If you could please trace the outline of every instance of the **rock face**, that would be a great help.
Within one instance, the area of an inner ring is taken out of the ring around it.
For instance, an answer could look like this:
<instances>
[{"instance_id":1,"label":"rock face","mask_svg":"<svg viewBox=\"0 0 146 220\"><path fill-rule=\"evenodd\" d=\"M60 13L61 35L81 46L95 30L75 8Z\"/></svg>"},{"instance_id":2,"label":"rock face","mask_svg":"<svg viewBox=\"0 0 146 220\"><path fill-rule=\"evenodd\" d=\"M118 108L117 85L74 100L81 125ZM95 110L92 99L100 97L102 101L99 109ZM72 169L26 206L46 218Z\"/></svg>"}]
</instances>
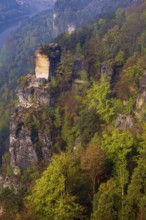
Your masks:
<instances>
[{"instance_id":1,"label":"rock face","mask_svg":"<svg viewBox=\"0 0 146 220\"><path fill-rule=\"evenodd\" d=\"M142 107L146 101L146 71L143 75L141 81L140 79L139 89L140 87L138 95L136 102L136 106L138 110L141 110Z\"/></svg>"},{"instance_id":2,"label":"rock face","mask_svg":"<svg viewBox=\"0 0 146 220\"><path fill-rule=\"evenodd\" d=\"M117 65L116 63L110 62L112 63L108 62L104 62L101 66L100 72L102 76L106 76L106 77L111 84L115 83L118 79L119 81L120 70L121 72L122 66L123 65Z\"/></svg>"},{"instance_id":3,"label":"rock face","mask_svg":"<svg viewBox=\"0 0 146 220\"><path fill-rule=\"evenodd\" d=\"M34 75L28 74L30 75L25 76L25 79L26 81L24 86L19 86L16 90L17 96L19 100L19 104L18 105L24 108L30 108L31 106L35 106L36 108L41 105L50 105L51 99L50 94L48 90L48 84L44 84L43 86L39 86L39 83Z\"/></svg>"},{"instance_id":4,"label":"rock face","mask_svg":"<svg viewBox=\"0 0 146 220\"><path fill-rule=\"evenodd\" d=\"M10 126L10 143L9 147L10 157L10 162L15 176L18 170L23 171L30 167L34 166L42 161L48 163L51 156L52 135L50 130L50 126L52 126L52 119L49 110L51 106L55 104L55 99L51 92L50 82L47 80L46 75L42 74L41 79L45 80L41 84L37 77L37 72L36 75L29 74L24 77L20 80L18 88L16 89L16 93L18 98L18 102L17 106L13 110L11 115ZM45 73L46 67L46 63L49 62L51 74L55 74L56 66L60 60L61 52L61 48L60 50L55 46L52 51L53 55L49 53L49 61L41 63L41 58L43 62L44 61L46 54L45 48L48 54L48 48L43 47L43 53L44 53L37 64Z\"/></svg>"},{"instance_id":5,"label":"rock face","mask_svg":"<svg viewBox=\"0 0 146 220\"><path fill-rule=\"evenodd\" d=\"M32 122L33 118L33 114L39 109L45 106L50 106L50 93L48 88L48 84L42 85L44 86L39 86L35 77L35 75L27 75L26 77L27 83L27 87L25 81L25 86L19 85L16 91L19 100L18 105L13 111L11 116L10 127L10 145L9 150L11 158L11 165L14 171L18 168L22 171L29 167L37 164L40 160L44 160L46 163L50 157L51 139L47 132L43 131L43 128L40 124L40 129L34 124ZM34 120L38 120L38 124L40 122L37 118ZM29 115L30 119L27 119ZM32 123L31 125L28 124ZM38 114L39 116L39 111Z\"/></svg>"},{"instance_id":6,"label":"rock face","mask_svg":"<svg viewBox=\"0 0 146 220\"><path fill-rule=\"evenodd\" d=\"M44 133L39 132L34 128L30 129L27 130L25 126L24 125L24 120L15 119L14 114L11 119L10 126L11 133L10 138L10 146L9 150L11 157L11 165L15 173L17 168L18 168L22 171L26 170L26 169L35 165L42 159L47 163L50 157L50 152L51 142L49 139L48 135L44 132ZM21 109L17 114L22 114L22 113Z\"/></svg>"},{"instance_id":7,"label":"rock face","mask_svg":"<svg viewBox=\"0 0 146 220\"><path fill-rule=\"evenodd\" d=\"M47 45L39 47L37 51L36 52L36 67L35 69L36 77L38 80L41 79L45 79L47 81L51 79L51 75L54 74L55 74L57 67L60 61L61 55L61 49L59 45L55 44L49 44L51 45Z\"/></svg>"},{"instance_id":8,"label":"rock face","mask_svg":"<svg viewBox=\"0 0 146 220\"><path fill-rule=\"evenodd\" d=\"M120 129L121 130L131 129L133 126L133 121L131 116L130 115L128 116L121 114L117 117L115 127Z\"/></svg>"},{"instance_id":9,"label":"rock face","mask_svg":"<svg viewBox=\"0 0 146 220\"><path fill-rule=\"evenodd\" d=\"M49 73L50 63L47 55L44 55L39 52L41 51L37 51L36 54L36 69L35 67L36 78L39 79L43 78L47 80L49 79Z\"/></svg>"},{"instance_id":10,"label":"rock face","mask_svg":"<svg viewBox=\"0 0 146 220\"><path fill-rule=\"evenodd\" d=\"M112 64L107 63L103 63L101 67L101 73L102 77L103 75L107 77L105 78L107 78L109 82L111 82L114 74L114 66L110 65Z\"/></svg>"}]
</instances>

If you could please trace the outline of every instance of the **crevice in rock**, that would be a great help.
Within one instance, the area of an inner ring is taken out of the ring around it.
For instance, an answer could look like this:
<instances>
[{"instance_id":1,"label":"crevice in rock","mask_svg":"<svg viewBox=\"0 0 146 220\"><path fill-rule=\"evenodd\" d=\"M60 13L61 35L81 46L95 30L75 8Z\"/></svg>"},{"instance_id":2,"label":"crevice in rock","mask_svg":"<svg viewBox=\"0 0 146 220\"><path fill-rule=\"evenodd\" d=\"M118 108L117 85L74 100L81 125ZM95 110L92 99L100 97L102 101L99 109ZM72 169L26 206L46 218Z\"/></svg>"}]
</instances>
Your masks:
<instances>
[{"instance_id":1,"label":"crevice in rock","mask_svg":"<svg viewBox=\"0 0 146 220\"><path fill-rule=\"evenodd\" d=\"M15 134L17 138L18 138L24 124L23 122L20 122L17 127Z\"/></svg>"},{"instance_id":2,"label":"crevice in rock","mask_svg":"<svg viewBox=\"0 0 146 220\"><path fill-rule=\"evenodd\" d=\"M32 144L36 144L39 140L38 133L38 131L33 127L31 131L31 138Z\"/></svg>"}]
</instances>

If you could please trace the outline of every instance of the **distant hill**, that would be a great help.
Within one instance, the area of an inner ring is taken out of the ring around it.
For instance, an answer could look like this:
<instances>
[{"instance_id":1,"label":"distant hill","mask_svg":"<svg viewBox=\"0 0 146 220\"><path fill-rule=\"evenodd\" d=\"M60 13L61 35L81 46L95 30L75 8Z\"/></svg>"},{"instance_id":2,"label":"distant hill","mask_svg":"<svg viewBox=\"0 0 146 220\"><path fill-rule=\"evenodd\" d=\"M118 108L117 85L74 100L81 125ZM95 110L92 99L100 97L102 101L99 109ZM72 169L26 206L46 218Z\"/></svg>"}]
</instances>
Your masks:
<instances>
[{"instance_id":1,"label":"distant hill","mask_svg":"<svg viewBox=\"0 0 146 220\"><path fill-rule=\"evenodd\" d=\"M8 27L6 26L10 26L13 23L19 21L20 19L21 18L28 15L29 14L29 10L25 7L22 7L24 6L18 4L16 1L17 0L10 0L12 1L6 0L1 0L0 5L0 31L2 31Z\"/></svg>"},{"instance_id":2,"label":"distant hill","mask_svg":"<svg viewBox=\"0 0 146 220\"><path fill-rule=\"evenodd\" d=\"M1 0L0 3L0 32L4 30L8 27L15 23L16 23L24 18L37 12L50 8L52 8L55 2L55 0L10 0Z\"/></svg>"},{"instance_id":3,"label":"distant hill","mask_svg":"<svg viewBox=\"0 0 146 220\"><path fill-rule=\"evenodd\" d=\"M57 0L54 7L54 13L55 19L54 23L56 28L56 34L60 33L58 32L63 32L67 30L71 27L77 28L75 27L81 27L87 23L87 22L91 22L96 18L103 16L108 13L115 11L117 8L122 7L126 7L132 4L138 3L139 2L143 2L143 0L92 0L69 0L71 1L65 0Z\"/></svg>"}]
</instances>

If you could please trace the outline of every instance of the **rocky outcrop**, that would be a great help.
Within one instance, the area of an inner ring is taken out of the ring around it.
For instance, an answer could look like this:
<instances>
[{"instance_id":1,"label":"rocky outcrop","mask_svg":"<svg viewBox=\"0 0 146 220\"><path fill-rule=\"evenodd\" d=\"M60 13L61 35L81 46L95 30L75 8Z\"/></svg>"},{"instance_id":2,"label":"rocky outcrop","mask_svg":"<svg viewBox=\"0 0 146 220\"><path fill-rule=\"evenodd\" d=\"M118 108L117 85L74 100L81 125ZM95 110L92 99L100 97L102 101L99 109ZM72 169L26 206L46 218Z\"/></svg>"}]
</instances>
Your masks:
<instances>
[{"instance_id":1,"label":"rocky outcrop","mask_svg":"<svg viewBox=\"0 0 146 220\"><path fill-rule=\"evenodd\" d=\"M51 139L49 134L45 131L43 126L40 124L39 119L40 115L39 110L45 106L48 107L51 105L51 101L49 88L49 84L46 84L39 86L37 80L34 75L27 75L26 77L27 83L27 87L25 81L25 86L20 84L17 89L18 103L17 107L13 111L11 116L10 127L10 145L9 150L11 158L11 165L15 173L17 168L18 168L22 171L37 164L40 160L44 160L47 163L50 157ZM35 114L38 110L38 115L35 116ZM35 124L39 123L39 127ZM31 121L35 119L34 123Z\"/></svg>"},{"instance_id":2,"label":"rocky outcrop","mask_svg":"<svg viewBox=\"0 0 146 220\"><path fill-rule=\"evenodd\" d=\"M117 64L116 62L110 61L106 61L108 62L103 62L101 66L100 72L102 76L105 76L111 84L115 84L119 79L120 74L123 66L122 64Z\"/></svg>"},{"instance_id":3,"label":"rocky outcrop","mask_svg":"<svg viewBox=\"0 0 146 220\"><path fill-rule=\"evenodd\" d=\"M101 75L103 76L107 76L106 77L109 81L110 82L111 82L114 74L114 65L110 63L106 63L106 62L101 65L101 69L100 72L101 70Z\"/></svg>"},{"instance_id":4,"label":"rocky outcrop","mask_svg":"<svg viewBox=\"0 0 146 220\"><path fill-rule=\"evenodd\" d=\"M18 105L24 108L29 108L32 106L36 108L40 106L41 105L50 105L51 101L50 93L49 88L49 84L44 84L41 86L34 75L28 74L30 75L25 76L25 80L27 81L27 83L25 82L25 85L19 86L18 87L16 90L16 92L18 99L19 100Z\"/></svg>"},{"instance_id":5,"label":"rocky outcrop","mask_svg":"<svg viewBox=\"0 0 146 220\"><path fill-rule=\"evenodd\" d=\"M145 72L142 77L139 84L139 91L138 96L136 102L136 108L139 110L143 109L142 108L142 107L146 101L146 72Z\"/></svg>"},{"instance_id":6,"label":"rocky outcrop","mask_svg":"<svg viewBox=\"0 0 146 220\"><path fill-rule=\"evenodd\" d=\"M41 78L39 79L43 78L47 80L49 79L49 73L50 63L47 55L41 54L40 51L37 51L36 54L36 66L35 70L36 76L37 79Z\"/></svg>"},{"instance_id":7,"label":"rocky outcrop","mask_svg":"<svg viewBox=\"0 0 146 220\"><path fill-rule=\"evenodd\" d=\"M10 138L10 146L9 150L11 157L11 165L14 171L15 174L18 167L21 171L27 170L26 169L35 165L40 161L43 160L47 163L50 157L51 140L48 138L50 138L46 132L40 131L39 131L33 127L31 129L27 129L24 125L24 121L23 117L20 121L19 117L18 119L15 118L15 114L13 114L12 118L11 116L10 129L11 133ZM17 111L17 115L22 114L24 113L20 109L18 113Z\"/></svg>"},{"instance_id":8,"label":"rocky outcrop","mask_svg":"<svg viewBox=\"0 0 146 220\"><path fill-rule=\"evenodd\" d=\"M133 121L132 116L128 115L129 116L122 114L121 114L117 117L115 127L120 129L121 130L131 129L133 126Z\"/></svg>"},{"instance_id":9,"label":"rocky outcrop","mask_svg":"<svg viewBox=\"0 0 146 220\"><path fill-rule=\"evenodd\" d=\"M9 147L10 157L10 162L13 169L13 172L16 176L18 170L23 171L43 161L47 164L51 156L52 134L51 135L52 126L52 120L49 110L55 103L55 96L54 92L51 88L50 82L45 79L47 78L43 75L38 81L37 74L35 75L29 74L21 78L17 87L16 92L18 98L18 102L11 115L10 126L10 143ZM48 46L42 46L39 52L42 57L36 65L38 65L36 68L40 67L41 70L46 70L46 65L40 62L44 60L44 56L46 56L50 66L49 70L51 75L56 74L56 67L60 60L61 54L61 48L57 45L53 43L52 47Z\"/></svg>"},{"instance_id":10,"label":"rocky outcrop","mask_svg":"<svg viewBox=\"0 0 146 220\"><path fill-rule=\"evenodd\" d=\"M48 45L40 46L36 52L36 67L35 69L36 77L38 80L39 82L39 79L45 79L47 81L51 79L52 74L55 74L56 70L61 58L61 49L59 45L57 44L50 44Z\"/></svg>"}]
</instances>

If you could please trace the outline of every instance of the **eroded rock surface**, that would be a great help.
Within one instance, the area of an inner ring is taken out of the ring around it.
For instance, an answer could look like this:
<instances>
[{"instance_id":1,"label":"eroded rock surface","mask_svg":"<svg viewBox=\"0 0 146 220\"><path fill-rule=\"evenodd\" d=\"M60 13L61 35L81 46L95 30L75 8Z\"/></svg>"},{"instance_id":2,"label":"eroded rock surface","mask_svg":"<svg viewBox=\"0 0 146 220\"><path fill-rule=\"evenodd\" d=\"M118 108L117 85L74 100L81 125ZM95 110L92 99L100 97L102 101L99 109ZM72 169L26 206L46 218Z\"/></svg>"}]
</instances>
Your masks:
<instances>
[{"instance_id":1,"label":"eroded rock surface","mask_svg":"<svg viewBox=\"0 0 146 220\"><path fill-rule=\"evenodd\" d=\"M139 91L138 96L136 102L136 106L138 110L141 110L144 104L145 102L146 104L146 72L145 72L142 77L140 81L139 88L140 88Z\"/></svg>"},{"instance_id":2,"label":"eroded rock surface","mask_svg":"<svg viewBox=\"0 0 146 220\"><path fill-rule=\"evenodd\" d=\"M27 169L36 165L42 161L43 162L48 163L51 156L52 135L53 125L51 116L50 112L51 107L55 104L56 100L56 94L51 87L51 82L48 80L50 76L55 75L57 66L60 61L61 55L61 49L57 44L52 44L48 46L41 46L39 49L39 55L38 59L36 63L35 74L29 74L21 78L19 82L17 87L16 92L18 98L18 102L11 115L10 126L10 143L9 148L11 165L13 169L13 174L16 175L18 170L23 171ZM36 72L40 70L40 73ZM41 74L40 76L37 74Z\"/></svg>"},{"instance_id":3,"label":"eroded rock surface","mask_svg":"<svg viewBox=\"0 0 146 220\"><path fill-rule=\"evenodd\" d=\"M49 108L50 104L50 99L49 83L40 86L37 82L35 75L26 75L27 84L25 81L25 86L21 85L17 88L18 103L17 107L13 111L11 116L10 127L10 145L9 150L11 158L11 164L15 172L17 166L22 171L37 164L41 160L45 160L46 164L50 157L51 139L49 134L43 129L43 125L40 124L39 119L39 109L44 107ZM34 121L32 124L32 119ZM39 125L38 127L37 122Z\"/></svg>"},{"instance_id":4,"label":"eroded rock surface","mask_svg":"<svg viewBox=\"0 0 146 220\"><path fill-rule=\"evenodd\" d=\"M41 79L45 79L47 81L51 79L52 74L55 74L57 67L60 61L61 55L61 49L59 45L57 44L48 44L50 45L40 46L36 52L36 65L35 69L36 77L38 80Z\"/></svg>"},{"instance_id":5,"label":"eroded rock surface","mask_svg":"<svg viewBox=\"0 0 146 220\"><path fill-rule=\"evenodd\" d=\"M115 127L119 128L121 130L131 129L133 126L133 121L132 116L128 115L129 116L122 114L121 114L117 117Z\"/></svg>"}]
</instances>

